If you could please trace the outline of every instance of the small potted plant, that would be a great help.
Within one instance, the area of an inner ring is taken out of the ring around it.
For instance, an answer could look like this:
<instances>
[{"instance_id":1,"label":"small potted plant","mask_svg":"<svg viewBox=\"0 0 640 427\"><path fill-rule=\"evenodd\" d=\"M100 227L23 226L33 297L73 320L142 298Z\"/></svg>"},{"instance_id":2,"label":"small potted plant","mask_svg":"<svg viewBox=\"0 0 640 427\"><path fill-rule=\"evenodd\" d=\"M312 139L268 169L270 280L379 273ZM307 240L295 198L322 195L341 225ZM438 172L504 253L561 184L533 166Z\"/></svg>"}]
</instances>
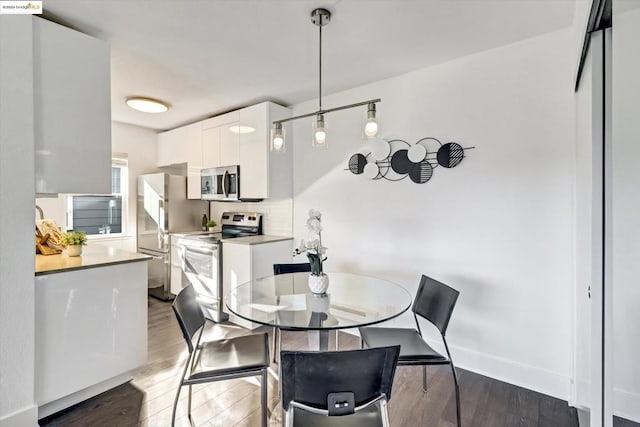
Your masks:
<instances>
[{"instance_id":1,"label":"small potted plant","mask_svg":"<svg viewBox=\"0 0 640 427\"><path fill-rule=\"evenodd\" d=\"M80 256L82 253L82 246L87 245L87 240L86 233L81 231L74 232L67 232L62 235L62 243L66 246L67 254L69 257Z\"/></svg>"},{"instance_id":2,"label":"small potted plant","mask_svg":"<svg viewBox=\"0 0 640 427\"><path fill-rule=\"evenodd\" d=\"M206 223L209 232L213 232L215 227L217 226L217 223L215 222L216 221L210 220Z\"/></svg>"}]
</instances>

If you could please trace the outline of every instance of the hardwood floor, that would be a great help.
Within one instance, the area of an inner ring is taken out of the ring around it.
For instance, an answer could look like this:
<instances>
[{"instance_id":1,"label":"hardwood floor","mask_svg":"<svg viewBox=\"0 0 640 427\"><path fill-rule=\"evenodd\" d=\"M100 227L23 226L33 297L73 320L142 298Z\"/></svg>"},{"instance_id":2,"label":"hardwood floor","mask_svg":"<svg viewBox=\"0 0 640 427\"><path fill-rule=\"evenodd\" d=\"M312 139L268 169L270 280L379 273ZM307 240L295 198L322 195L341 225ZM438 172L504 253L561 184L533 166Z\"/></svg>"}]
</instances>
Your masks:
<instances>
[{"instance_id":1,"label":"hardwood floor","mask_svg":"<svg viewBox=\"0 0 640 427\"><path fill-rule=\"evenodd\" d=\"M132 381L40 421L40 426L93 426L147 426L152 427L169 426L173 401L187 352L186 346L172 311L170 304L149 298L149 321L148 364L137 370ZM563 401L460 369L458 371L461 391L462 425L466 427L535 426L578 427L576 411ZM396 372L389 408L391 425L399 427L430 426L446 427L455 426L455 400L449 367L429 367L429 391L425 396L422 392L421 367L399 367ZM210 427L259 426L260 406L258 379L249 378L217 382L193 387L192 417L196 425ZM306 333L282 333L282 345L284 349L304 349L308 346ZM206 330L206 337L231 336L246 333L241 327L213 325ZM278 411L272 413L277 401L277 382L273 374L269 379L269 403L272 425L278 425ZM181 393L176 426L188 426L186 407L187 387ZM340 349L358 348L357 337L342 333L340 337ZM334 334L330 334L330 349L333 345ZM277 364L272 369L277 373Z\"/></svg>"}]
</instances>

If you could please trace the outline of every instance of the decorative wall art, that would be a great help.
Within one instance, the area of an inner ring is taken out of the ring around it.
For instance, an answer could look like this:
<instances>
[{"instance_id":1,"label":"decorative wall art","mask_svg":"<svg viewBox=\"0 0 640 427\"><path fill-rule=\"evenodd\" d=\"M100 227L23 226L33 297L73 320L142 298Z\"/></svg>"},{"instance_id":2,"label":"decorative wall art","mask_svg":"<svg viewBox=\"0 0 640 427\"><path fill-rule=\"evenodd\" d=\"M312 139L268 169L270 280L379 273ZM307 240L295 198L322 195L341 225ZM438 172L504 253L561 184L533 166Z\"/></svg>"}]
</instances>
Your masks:
<instances>
[{"instance_id":1,"label":"decorative wall art","mask_svg":"<svg viewBox=\"0 0 640 427\"><path fill-rule=\"evenodd\" d=\"M351 156L348 165L348 170L357 175L361 174L365 177L373 180L384 179L391 181L399 181L404 179L408 176L414 183L423 184L430 180L433 175L434 169L440 166L447 168L452 168L460 164L465 156L465 151L476 147L463 147L454 141L443 144L437 139L433 137L426 137L419 140L413 145L401 139L392 139L388 141L383 139L375 139L371 144L371 150L368 154L358 153Z\"/></svg>"}]
</instances>

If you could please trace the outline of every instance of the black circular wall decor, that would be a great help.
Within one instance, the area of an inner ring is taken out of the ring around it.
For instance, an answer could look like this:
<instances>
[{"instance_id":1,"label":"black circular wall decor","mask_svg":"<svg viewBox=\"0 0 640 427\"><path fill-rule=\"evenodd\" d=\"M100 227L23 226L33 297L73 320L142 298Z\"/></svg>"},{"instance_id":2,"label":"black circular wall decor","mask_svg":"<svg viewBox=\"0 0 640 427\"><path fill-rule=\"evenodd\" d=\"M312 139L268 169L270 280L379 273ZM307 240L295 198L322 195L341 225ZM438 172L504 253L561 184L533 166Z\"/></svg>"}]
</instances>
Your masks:
<instances>
[{"instance_id":1,"label":"black circular wall decor","mask_svg":"<svg viewBox=\"0 0 640 427\"><path fill-rule=\"evenodd\" d=\"M433 174L433 166L426 160L424 160L416 164L415 165L409 173L410 179L415 183L421 184L425 183L430 180Z\"/></svg>"},{"instance_id":2,"label":"black circular wall decor","mask_svg":"<svg viewBox=\"0 0 640 427\"><path fill-rule=\"evenodd\" d=\"M464 156L464 150L459 144L452 142L445 144L437 150L437 160L438 164L446 168L452 168L460 164Z\"/></svg>"},{"instance_id":3,"label":"black circular wall decor","mask_svg":"<svg viewBox=\"0 0 640 427\"><path fill-rule=\"evenodd\" d=\"M384 179L390 181L399 181L409 176L412 182L422 184L430 180L436 167L441 166L448 169L459 165L465 156L465 151L476 147L462 147L459 143L451 142L443 144L435 137L426 137L417 141L414 145L422 145L426 150L425 158L419 161L413 161L409 158L408 154L412 144L400 139L385 140L390 144L390 151L387 157L383 159L375 160L370 153L366 154L357 153L351 156L348 163L348 170L357 175L363 174L366 165L370 163L378 167L378 175L369 177L374 180Z\"/></svg>"},{"instance_id":4,"label":"black circular wall decor","mask_svg":"<svg viewBox=\"0 0 640 427\"><path fill-rule=\"evenodd\" d=\"M404 175L407 174L414 168L415 164L410 161L408 157L408 150L402 149L395 152L391 157L391 167L394 172Z\"/></svg>"},{"instance_id":5,"label":"black circular wall decor","mask_svg":"<svg viewBox=\"0 0 640 427\"><path fill-rule=\"evenodd\" d=\"M349 160L349 169L352 173L357 174L362 174L365 166L367 162L365 155L359 153L351 156Z\"/></svg>"}]
</instances>

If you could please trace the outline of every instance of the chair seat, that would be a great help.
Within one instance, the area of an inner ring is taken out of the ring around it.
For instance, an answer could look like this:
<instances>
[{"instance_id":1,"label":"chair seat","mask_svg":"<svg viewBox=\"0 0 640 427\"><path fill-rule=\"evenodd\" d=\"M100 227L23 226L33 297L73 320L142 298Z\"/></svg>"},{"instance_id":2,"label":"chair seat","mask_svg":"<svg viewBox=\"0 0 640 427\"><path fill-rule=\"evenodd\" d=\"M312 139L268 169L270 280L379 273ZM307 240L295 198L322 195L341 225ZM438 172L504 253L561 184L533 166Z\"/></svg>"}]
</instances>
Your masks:
<instances>
[{"instance_id":1,"label":"chair seat","mask_svg":"<svg viewBox=\"0 0 640 427\"><path fill-rule=\"evenodd\" d=\"M375 404L354 414L342 416L329 416L316 414L296 408L294 408L294 426L315 427L378 427L383 427L379 405Z\"/></svg>"},{"instance_id":2,"label":"chair seat","mask_svg":"<svg viewBox=\"0 0 640 427\"><path fill-rule=\"evenodd\" d=\"M449 363L449 360L428 345L415 329L365 327L359 329L362 340L365 347L381 347L395 345L400 345L400 352L398 364L444 364Z\"/></svg>"},{"instance_id":3,"label":"chair seat","mask_svg":"<svg viewBox=\"0 0 640 427\"><path fill-rule=\"evenodd\" d=\"M249 370L265 368L269 366L268 343L268 336L265 332L261 334L249 335L216 341L206 342L202 344L197 356L194 367L189 378L191 380L206 378L212 375L236 374L243 370Z\"/></svg>"}]
</instances>

